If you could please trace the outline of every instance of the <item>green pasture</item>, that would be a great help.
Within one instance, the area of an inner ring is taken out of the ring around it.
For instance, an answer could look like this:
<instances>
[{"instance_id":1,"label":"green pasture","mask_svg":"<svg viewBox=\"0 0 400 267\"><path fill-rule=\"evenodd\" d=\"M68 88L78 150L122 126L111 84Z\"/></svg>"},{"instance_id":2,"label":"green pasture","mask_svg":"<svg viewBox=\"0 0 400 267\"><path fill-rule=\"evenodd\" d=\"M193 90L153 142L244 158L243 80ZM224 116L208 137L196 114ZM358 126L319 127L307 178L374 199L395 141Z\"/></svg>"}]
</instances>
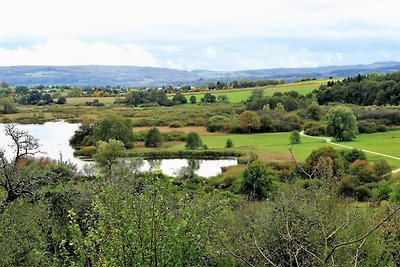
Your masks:
<instances>
[{"instance_id":1,"label":"green pasture","mask_svg":"<svg viewBox=\"0 0 400 267\"><path fill-rule=\"evenodd\" d=\"M229 101L234 103L243 101L249 98L253 90L260 88L264 89L265 95L268 96L272 96L276 92L281 92L296 91L300 94L304 95L309 93L316 89L318 89L322 84L326 84L328 80L315 80L317 81L298 82L296 83L284 84L273 86L262 87L254 88L234 89L222 91L209 91L218 97L218 95L224 95L228 96ZM198 103L205 93L184 93L189 101L190 96L192 95L196 96ZM169 96L170 100L174 96Z\"/></svg>"},{"instance_id":2,"label":"green pasture","mask_svg":"<svg viewBox=\"0 0 400 267\"><path fill-rule=\"evenodd\" d=\"M245 149L250 148L260 151L267 152L274 152L289 153L289 137L291 133L271 133L249 134L231 134L219 136L202 136L203 143L207 145L210 149L217 148L224 148L227 139L232 139L235 148L241 148ZM397 157L400 157L400 131L389 131L391 132L358 135L356 140L349 142L342 142L339 144L342 144L357 148L364 149ZM301 136L301 144L293 145L293 150L294 154L299 161L304 161L312 151L327 144L325 140ZM369 153L367 153L368 160L372 161L380 159L384 159L395 168L400 168L400 160L393 159ZM170 148L173 149L183 149L185 145L181 144ZM341 150L345 148L342 148L337 146L332 146L336 149Z\"/></svg>"}]
</instances>

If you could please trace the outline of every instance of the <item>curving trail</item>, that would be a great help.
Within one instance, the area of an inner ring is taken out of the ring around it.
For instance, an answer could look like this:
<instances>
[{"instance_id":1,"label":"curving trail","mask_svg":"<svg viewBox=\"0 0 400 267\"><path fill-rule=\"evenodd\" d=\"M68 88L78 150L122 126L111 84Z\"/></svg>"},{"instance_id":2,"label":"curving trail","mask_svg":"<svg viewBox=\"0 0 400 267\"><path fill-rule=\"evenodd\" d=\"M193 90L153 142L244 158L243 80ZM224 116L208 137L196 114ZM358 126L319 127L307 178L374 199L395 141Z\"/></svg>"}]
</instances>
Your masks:
<instances>
[{"instance_id":1,"label":"curving trail","mask_svg":"<svg viewBox=\"0 0 400 267\"><path fill-rule=\"evenodd\" d=\"M306 135L303 130L300 133L301 136L318 139L325 140L328 144L344 148L351 149L357 149L367 153L373 154L393 159L398 160L400 161L400 157L391 156L391 155L384 154L377 152L364 149L362 149L346 145L335 143L331 141L331 138L326 137L322 137ZM399 172L400 172L400 168L391 171L392 174ZM385 176L389 174L389 173L385 175L383 176Z\"/></svg>"}]
</instances>

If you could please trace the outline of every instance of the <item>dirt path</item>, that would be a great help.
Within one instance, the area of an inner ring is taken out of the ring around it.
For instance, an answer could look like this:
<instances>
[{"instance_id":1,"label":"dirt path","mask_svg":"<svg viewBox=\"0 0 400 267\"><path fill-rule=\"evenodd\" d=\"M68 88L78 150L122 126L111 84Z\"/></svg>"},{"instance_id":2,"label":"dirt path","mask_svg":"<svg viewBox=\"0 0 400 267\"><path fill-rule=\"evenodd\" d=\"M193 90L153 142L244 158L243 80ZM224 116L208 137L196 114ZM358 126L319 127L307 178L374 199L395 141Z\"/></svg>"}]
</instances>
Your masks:
<instances>
[{"instance_id":1,"label":"dirt path","mask_svg":"<svg viewBox=\"0 0 400 267\"><path fill-rule=\"evenodd\" d=\"M400 161L400 157L391 156L391 155L384 154L377 152L364 149L362 149L346 145L335 143L331 141L331 138L326 137L322 137L306 135L303 130L300 133L301 136L323 140L325 140L328 144L344 148L351 149L357 149L367 153L373 154L393 159L398 160ZM394 170L390 173L395 173L400 172L400 168ZM385 176L389 174L384 175Z\"/></svg>"}]
</instances>

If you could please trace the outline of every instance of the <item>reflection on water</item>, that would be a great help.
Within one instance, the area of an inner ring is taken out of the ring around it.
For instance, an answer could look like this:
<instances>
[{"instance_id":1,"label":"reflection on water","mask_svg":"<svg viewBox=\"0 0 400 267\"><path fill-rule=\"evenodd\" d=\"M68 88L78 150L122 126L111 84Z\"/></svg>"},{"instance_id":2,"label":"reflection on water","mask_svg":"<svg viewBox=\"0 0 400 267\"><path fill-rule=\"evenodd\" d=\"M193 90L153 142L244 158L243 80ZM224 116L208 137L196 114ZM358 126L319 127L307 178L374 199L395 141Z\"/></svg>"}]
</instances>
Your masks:
<instances>
[{"instance_id":1,"label":"reflection on water","mask_svg":"<svg viewBox=\"0 0 400 267\"><path fill-rule=\"evenodd\" d=\"M54 122L47 122L43 124L17 124L18 129L29 132L32 136L38 139L41 145L40 149L41 153L37 154L38 157L48 157L54 159L61 159L64 161L68 161L76 165L78 169L82 169L88 163L78 158L73 155L74 150L69 144L69 140L79 127L79 123L69 123L62 121L56 121ZM191 159L149 159L144 161L144 163L140 169L142 171L147 171L159 168L165 175L175 176L181 168L186 167L192 168L197 175L204 177L208 177L215 176L221 173L223 167L225 167L237 165L237 159L219 159L215 160ZM12 149L8 146L12 144L12 139L4 135L4 128L0 125L0 148L6 149L6 156L10 158L12 155Z\"/></svg>"},{"instance_id":2,"label":"reflection on water","mask_svg":"<svg viewBox=\"0 0 400 267\"><path fill-rule=\"evenodd\" d=\"M223 167L234 166L238 164L237 159L232 158L228 159L218 159L214 160L206 159L173 159L151 160L145 160L143 166L139 169L142 171L147 171L154 170L159 168L164 174L171 176L176 176L181 168L187 167L192 168L197 175L208 178L209 177L215 176L221 173Z\"/></svg>"},{"instance_id":3,"label":"reflection on water","mask_svg":"<svg viewBox=\"0 0 400 267\"><path fill-rule=\"evenodd\" d=\"M80 169L86 163L78 158L74 157L73 152L74 152L73 148L69 144L69 140L80 125L76 123L69 123L61 121L57 121L55 122L47 122L43 124L17 124L18 129L26 131L34 137L38 139L40 144L40 150L42 153L37 154L38 157L48 157L54 159L58 159L62 158L63 161L69 161L74 164L76 164ZM12 139L4 135L4 127L0 127L0 147L6 149L6 156L10 157L12 156L12 152L8 145L12 144Z\"/></svg>"}]
</instances>

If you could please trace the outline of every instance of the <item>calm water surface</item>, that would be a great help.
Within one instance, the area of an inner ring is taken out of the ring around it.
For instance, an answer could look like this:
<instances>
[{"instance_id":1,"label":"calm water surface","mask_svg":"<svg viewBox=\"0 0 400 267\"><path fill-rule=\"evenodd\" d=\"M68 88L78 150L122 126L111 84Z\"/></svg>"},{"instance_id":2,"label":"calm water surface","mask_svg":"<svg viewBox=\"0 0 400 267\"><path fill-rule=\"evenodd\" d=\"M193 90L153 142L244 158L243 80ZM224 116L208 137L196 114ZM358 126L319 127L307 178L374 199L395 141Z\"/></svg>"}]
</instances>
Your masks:
<instances>
[{"instance_id":1,"label":"calm water surface","mask_svg":"<svg viewBox=\"0 0 400 267\"><path fill-rule=\"evenodd\" d=\"M86 164L92 164L78 158L73 155L74 150L69 144L69 140L74 133L78 128L80 124L76 123L69 123L62 121L57 121L55 122L49 122L42 124L17 124L18 129L26 131L39 140L41 153L37 154L38 157L48 157L54 159L58 159L62 158L63 161L69 161L74 164L80 169ZM145 160L140 170L145 171L151 170L159 167L163 173L167 175L173 176L177 174L182 167L190 167L194 169L196 174L203 177L209 177L217 175L221 173L223 167L225 167L237 165L237 160L233 158L229 159L218 159L214 160L192 159L177 159ZM7 157L12 157L12 151L9 146L12 142L11 138L5 136L2 124L0 124L0 147L6 150Z\"/></svg>"}]
</instances>

